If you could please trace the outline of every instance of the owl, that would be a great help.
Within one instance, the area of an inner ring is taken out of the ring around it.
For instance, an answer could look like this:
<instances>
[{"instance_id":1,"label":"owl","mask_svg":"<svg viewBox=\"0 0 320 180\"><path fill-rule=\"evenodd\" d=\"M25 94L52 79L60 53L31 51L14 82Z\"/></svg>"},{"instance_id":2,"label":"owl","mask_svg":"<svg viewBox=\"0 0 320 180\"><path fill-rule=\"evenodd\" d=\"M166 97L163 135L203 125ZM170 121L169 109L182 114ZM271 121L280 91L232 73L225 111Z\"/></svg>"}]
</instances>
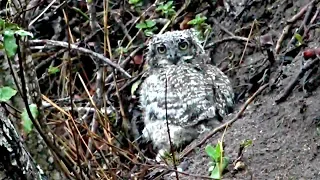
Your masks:
<instances>
[{"instance_id":1,"label":"owl","mask_svg":"<svg viewBox=\"0 0 320 180\"><path fill-rule=\"evenodd\" d=\"M171 140L175 148L180 148L193 140L208 127L210 127L223 119L227 114L231 112L234 102L234 93L230 82L227 76L215 66L209 64L210 60L196 34L196 31L192 29L167 32L163 34L155 35L149 42L146 57L148 65L147 75L139 89L139 95L140 107L143 113L143 121L145 126L142 132L143 138L152 142L154 147L160 151L165 152L170 152L170 144L168 134L168 130L166 122L168 121Z\"/></svg>"}]
</instances>

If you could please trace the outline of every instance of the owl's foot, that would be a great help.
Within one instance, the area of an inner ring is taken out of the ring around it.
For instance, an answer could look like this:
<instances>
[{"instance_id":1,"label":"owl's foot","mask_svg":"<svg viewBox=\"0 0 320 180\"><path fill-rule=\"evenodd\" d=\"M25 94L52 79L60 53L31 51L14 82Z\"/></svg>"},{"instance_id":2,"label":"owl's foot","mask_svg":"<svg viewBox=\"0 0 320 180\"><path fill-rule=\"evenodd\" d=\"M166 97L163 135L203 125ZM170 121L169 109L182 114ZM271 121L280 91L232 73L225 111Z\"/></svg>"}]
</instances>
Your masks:
<instances>
[{"instance_id":1,"label":"owl's foot","mask_svg":"<svg viewBox=\"0 0 320 180\"><path fill-rule=\"evenodd\" d=\"M167 161L168 160L171 162L173 162L173 157L171 156L173 156L169 148L169 151L165 149L160 149L157 154L156 157L156 161L159 162L163 161L163 160ZM175 159L177 159L178 155L178 153L176 152L174 152Z\"/></svg>"},{"instance_id":2,"label":"owl's foot","mask_svg":"<svg viewBox=\"0 0 320 180\"><path fill-rule=\"evenodd\" d=\"M164 161L168 164L168 161L173 167L173 161L172 154L168 152L167 151L162 149L158 152L156 160L159 164L160 163ZM175 152L174 151L175 162L177 169L177 171L182 172L188 169L190 163L188 159L183 159L183 161L179 161L181 160L179 157L179 153ZM175 177L176 173L174 172L169 176L171 177Z\"/></svg>"},{"instance_id":3,"label":"owl's foot","mask_svg":"<svg viewBox=\"0 0 320 180\"><path fill-rule=\"evenodd\" d=\"M146 125L143 131L143 135L144 139L151 141L152 141L154 148L159 150L157 157L163 157L164 153L168 151L170 155L171 153L170 148L171 148L168 134L168 130L166 124L166 122L160 121L153 121L153 122L146 124ZM178 126L170 124L169 126L169 130L172 144L174 149L177 150L181 148L185 145L189 143L197 137L198 133L196 129L187 129L180 126Z\"/></svg>"}]
</instances>

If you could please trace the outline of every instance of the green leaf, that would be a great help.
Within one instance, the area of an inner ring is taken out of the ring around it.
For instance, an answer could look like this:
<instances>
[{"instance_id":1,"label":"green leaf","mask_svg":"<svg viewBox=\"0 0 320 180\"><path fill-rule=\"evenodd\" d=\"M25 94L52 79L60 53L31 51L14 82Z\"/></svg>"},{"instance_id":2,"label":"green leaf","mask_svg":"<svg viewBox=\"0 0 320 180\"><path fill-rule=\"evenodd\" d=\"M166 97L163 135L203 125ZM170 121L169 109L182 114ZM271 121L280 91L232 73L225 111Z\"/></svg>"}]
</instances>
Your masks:
<instances>
[{"instance_id":1,"label":"green leaf","mask_svg":"<svg viewBox=\"0 0 320 180\"><path fill-rule=\"evenodd\" d=\"M138 88L141 83L141 80L136 81L132 86L131 89L131 95L135 95L134 94Z\"/></svg>"},{"instance_id":2,"label":"green leaf","mask_svg":"<svg viewBox=\"0 0 320 180\"><path fill-rule=\"evenodd\" d=\"M5 21L4 20L0 18L0 32L5 26Z\"/></svg>"},{"instance_id":3,"label":"green leaf","mask_svg":"<svg viewBox=\"0 0 320 180\"><path fill-rule=\"evenodd\" d=\"M297 39L298 43L299 41L298 46L302 44L303 44L303 38L300 34L296 33L295 32L294 37Z\"/></svg>"},{"instance_id":4,"label":"green leaf","mask_svg":"<svg viewBox=\"0 0 320 180\"><path fill-rule=\"evenodd\" d=\"M18 30L19 28L19 26L17 24L13 23L11 23L5 22L3 27L5 31L6 30Z\"/></svg>"},{"instance_id":5,"label":"green leaf","mask_svg":"<svg viewBox=\"0 0 320 180\"><path fill-rule=\"evenodd\" d=\"M216 154L216 159L220 159L222 150L221 144L222 145L220 142L218 142L215 148L215 154L216 152L215 156Z\"/></svg>"},{"instance_id":6,"label":"green leaf","mask_svg":"<svg viewBox=\"0 0 320 180\"><path fill-rule=\"evenodd\" d=\"M187 24L192 25L200 25L205 22L207 18L206 17L201 15L202 14L197 14L195 18L195 19L192 20L187 23Z\"/></svg>"},{"instance_id":7,"label":"green leaf","mask_svg":"<svg viewBox=\"0 0 320 180\"><path fill-rule=\"evenodd\" d=\"M33 124L27 112L26 108L25 107L21 115L22 123L24 130L27 134L31 132L33 127ZM37 106L34 104L30 104L32 105L29 105L30 110L32 115L34 119L38 119L37 118L39 114L39 112Z\"/></svg>"},{"instance_id":8,"label":"green leaf","mask_svg":"<svg viewBox=\"0 0 320 180\"><path fill-rule=\"evenodd\" d=\"M152 20L147 20L143 22L141 22L137 24L136 25L135 27L139 29L144 29L157 28L155 26L156 24L157 23Z\"/></svg>"},{"instance_id":9,"label":"green leaf","mask_svg":"<svg viewBox=\"0 0 320 180\"><path fill-rule=\"evenodd\" d=\"M4 49L3 43L0 42L0 50Z\"/></svg>"},{"instance_id":10,"label":"green leaf","mask_svg":"<svg viewBox=\"0 0 320 180\"><path fill-rule=\"evenodd\" d=\"M213 171L212 169L212 167L210 167L212 171L211 170L211 174L210 177L216 179L221 179L221 175L223 171L227 166L229 163L230 159L226 157L223 157L222 159L223 163L222 161L222 167L221 164L217 163L215 163L215 165L213 169Z\"/></svg>"},{"instance_id":11,"label":"green leaf","mask_svg":"<svg viewBox=\"0 0 320 180\"><path fill-rule=\"evenodd\" d=\"M162 3L164 2L159 3L158 8L157 6L156 11L165 11L173 8L172 4L173 6L173 1L169 1L165 4Z\"/></svg>"},{"instance_id":12,"label":"green leaf","mask_svg":"<svg viewBox=\"0 0 320 180\"><path fill-rule=\"evenodd\" d=\"M16 90L11 88L11 87L6 86L1 88L0 89L0 102L4 102L10 100L17 92Z\"/></svg>"},{"instance_id":13,"label":"green leaf","mask_svg":"<svg viewBox=\"0 0 320 180\"><path fill-rule=\"evenodd\" d=\"M176 13L174 9L176 7L174 6L173 5L173 1L169 1L165 4L162 3L164 2L159 3L157 8L156 9L157 13L159 11L161 11L161 14L166 16L167 19L169 15L170 16Z\"/></svg>"},{"instance_id":14,"label":"green leaf","mask_svg":"<svg viewBox=\"0 0 320 180\"><path fill-rule=\"evenodd\" d=\"M209 167L209 171L211 171L211 173L210 177L216 179L221 179L221 175L223 171L227 166L229 163L230 159L227 157L221 157L223 156L222 151L223 151L222 142L218 141L218 142L215 147L208 145L207 146L205 149L206 153L213 159L214 166Z\"/></svg>"},{"instance_id":15,"label":"green leaf","mask_svg":"<svg viewBox=\"0 0 320 180\"><path fill-rule=\"evenodd\" d=\"M226 157L222 157L224 158L221 160L223 160L222 165L222 171L227 167L230 161L230 158Z\"/></svg>"},{"instance_id":16,"label":"green leaf","mask_svg":"<svg viewBox=\"0 0 320 180\"><path fill-rule=\"evenodd\" d=\"M219 166L216 165L215 167L211 172L211 173L210 177L216 179L221 179L220 173Z\"/></svg>"},{"instance_id":17,"label":"green leaf","mask_svg":"<svg viewBox=\"0 0 320 180\"><path fill-rule=\"evenodd\" d=\"M146 36L150 37L151 36L155 33L151 32L153 31L149 29L146 29L144 32Z\"/></svg>"},{"instance_id":18,"label":"green leaf","mask_svg":"<svg viewBox=\"0 0 320 180\"><path fill-rule=\"evenodd\" d=\"M193 25L197 24L198 20L197 22L197 19L193 19L191 20L186 24Z\"/></svg>"},{"instance_id":19,"label":"green leaf","mask_svg":"<svg viewBox=\"0 0 320 180\"><path fill-rule=\"evenodd\" d=\"M139 3L141 1L139 0L129 0L129 4L134 4L134 5Z\"/></svg>"},{"instance_id":20,"label":"green leaf","mask_svg":"<svg viewBox=\"0 0 320 180\"><path fill-rule=\"evenodd\" d=\"M217 161L219 157L217 159L217 154L216 150L213 146L209 145L207 145L205 149L205 150L208 155L208 156L212 158L212 160Z\"/></svg>"},{"instance_id":21,"label":"green leaf","mask_svg":"<svg viewBox=\"0 0 320 180\"><path fill-rule=\"evenodd\" d=\"M51 76L51 74L55 74L61 71L60 70L58 67L51 66L48 68L48 72Z\"/></svg>"},{"instance_id":22,"label":"green leaf","mask_svg":"<svg viewBox=\"0 0 320 180\"><path fill-rule=\"evenodd\" d=\"M168 11L168 15L172 15L176 13L177 12L173 9L169 9Z\"/></svg>"},{"instance_id":23,"label":"green leaf","mask_svg":"<svg viewBox=\"0 0 320 180\"><path fill-rule=\"evenodd\" d=\"M164 5L167 7L172 7L173 3L173 1L169 1Z\"/></svg>"},{"instance_id":24,"label":"green leaf","mask_svg":"<svg viewBox=\"0 0 320 180\"><path fill-rule=\"evenodd\" d=\"M15 56L14 55L16 54L17 47L16 40L14 36L14 31L10 30L5 30L4 33L4 46L6 53L10 59L11 58Z\"/></svg>"},{"instance_id":25,"label":"green leaf","mask_svg":"<svg viewBox=\"0 0 320 180\"><path fill-rule=\"evenodd\" d=\"M146 23L142 22L137 24L136 25L135 27L139 29L146 29L147 27Z\"/></svg>"},{"instance_id":26,"label":"green leaf","mask_svg":"<svg viewBox=\"0 0 320 180\"><path fill-rule=\"evenodd\" d=\"M212 159L213 160L216 162L219 162L221 157L222 147L221 148L221 143L216 143L218 144L214 147L210 145L207 145L205 149L206 152Z\"/></svg>"},{"instance_id":27,"label":"green leaf","mask_svg":"<svg viewBox=\"0 0 320 180\"><path fill-rule=\"evenodd\" d=\"M161 2L158 4L158 8L157 6L156 11L160 11L164 8L164 4L165 3Z\"/></svg>"},{"instance_id":28,"label":"green leaf","mask_svg":"<svg viewBox=\"0 0 320 180\"><path fill-rule=\"evenodd\" d=\"M33 34L30 32L23 30L18 30L16 31L15 32L15 33L23 37L27 36L31 36L29 37L33 38Z\"/></svg>"},{"instance_id":29,"label":"green leaf","mask_svg":"<svg viewBox=\"0 0 320 180\"><path fill-rule=\"evenodd\" d=\"M159 6L155 9L157 12L162 10L163 8L163 6Z\"/></svg>"},{"instance_id":30,"label":"green leaf","mask_svg":"<svg viewBox=\"0 0 320 180\"><path fill-rule=\"evenodd\" d=\"M147 27L147 28L151 28L155 26L156 24L156 22L152 20L146 20L145 23Z\"/></svg>"}]
</instances>

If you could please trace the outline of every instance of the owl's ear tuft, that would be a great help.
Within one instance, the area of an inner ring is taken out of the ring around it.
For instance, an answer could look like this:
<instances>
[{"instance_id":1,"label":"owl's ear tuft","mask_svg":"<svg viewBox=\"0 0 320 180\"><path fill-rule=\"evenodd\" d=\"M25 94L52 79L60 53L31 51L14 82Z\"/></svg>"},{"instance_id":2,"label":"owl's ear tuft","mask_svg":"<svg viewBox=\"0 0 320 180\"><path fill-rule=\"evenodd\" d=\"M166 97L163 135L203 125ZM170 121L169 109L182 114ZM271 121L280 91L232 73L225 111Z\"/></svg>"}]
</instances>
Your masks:
<instances>
[{"instance_id":1,"label":"owl's ear tuft","mask_svg":"<svg viewBox=\"0 0 320 180\"><path fill-rule=\"evenodd\" d=\"M190 28L189 30L189 34L190 32L192 36L197 42L202 43L204 42L204 39L201 38L201 32L193 28Z\"/></svg>"},{"instance_id":2,"label":"owl's ear tuft","mask_svg":"<svg viewBox=\"0 0 320 180\"><path fill-rule=\"evenodd\" d=\"M199 38L201 34L200 32L193 28L191 28L188 33L190 33L190 35L192 38L193 44L194 44L197 51L204 52L204 46L203 48L202 44L204 41Z\"/></svg>"}]
</instances>

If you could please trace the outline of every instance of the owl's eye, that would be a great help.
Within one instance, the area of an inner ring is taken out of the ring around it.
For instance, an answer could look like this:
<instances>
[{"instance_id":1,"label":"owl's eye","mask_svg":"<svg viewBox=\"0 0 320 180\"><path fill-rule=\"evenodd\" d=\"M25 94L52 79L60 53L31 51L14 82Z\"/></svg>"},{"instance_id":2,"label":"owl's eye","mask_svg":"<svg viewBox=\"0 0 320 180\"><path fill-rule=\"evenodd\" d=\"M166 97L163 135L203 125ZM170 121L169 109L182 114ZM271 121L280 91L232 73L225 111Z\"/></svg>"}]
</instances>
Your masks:
<instances>
[{"instance_id":1,"label":"owl's eye","mask_svg":"<svg viewBox=\"0 0 320 180\"><path fill-rule=\"evenodd\" d=\"M178 45L180 50L186 50L187 49L189 44L185 41L182 41L181 43L180 41Z\"/></svg>"},{"instance_id":2,"label":"owl's eye","mask_svg":"<svg viewBox=\"0 0 320 180\"><path fill-rule=\"evenodd\" d=\"M167 53L166 52L166 47L163 45L161 45L157 47L157 51L161 54Z\"/></svg>"}]
</instances>

